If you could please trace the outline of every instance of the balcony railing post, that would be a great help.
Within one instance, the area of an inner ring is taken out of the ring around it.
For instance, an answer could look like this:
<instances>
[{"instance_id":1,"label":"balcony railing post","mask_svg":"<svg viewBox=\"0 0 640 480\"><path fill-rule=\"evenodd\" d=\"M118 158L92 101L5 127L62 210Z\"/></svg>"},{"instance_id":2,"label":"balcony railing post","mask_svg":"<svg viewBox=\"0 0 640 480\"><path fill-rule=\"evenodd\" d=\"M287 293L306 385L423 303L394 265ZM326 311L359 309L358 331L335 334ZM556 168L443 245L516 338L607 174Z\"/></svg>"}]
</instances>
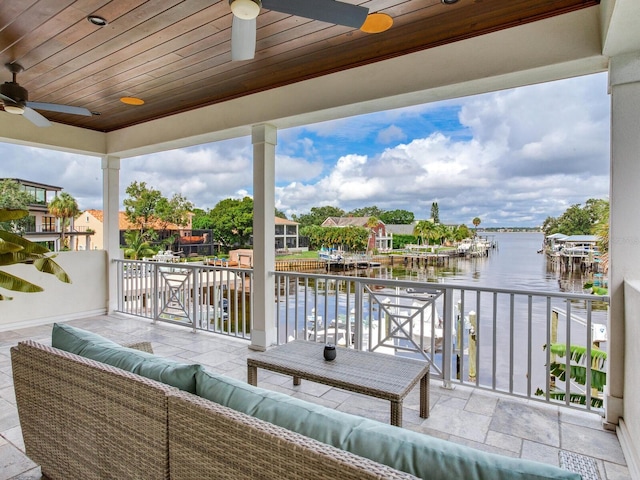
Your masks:
<instances>
[{"instance_id":1,"label":"balcony railing post","mask_svg":"<svg viewBox=\"0 0 640 480\"><path fill-rule=\"evenodd\" d=\"M363 348L362 342L363 316L363 285L360 281L356 280L354 282L355 293L354 300L354 340L354 345L356 350L362 350ZM348 319L347 322L350 323L349 315L347 314Z\"/></svg>"},{"instance_id":2,"label":"balcony railing post","mask_svg":"<svg viewBox=\"0 0 640 480\"><path fill-rule=\"evenodd\" d=\"M452 327L454 318L453 305L453 288L446 287L444 293L443 316L444 320L443 325L443 332L442 353L443 363L442 367L443 379L443 387L451 389L452 388L451 375L452 357L453 349L452 347L453 331Z\"/></svg>"},{"instance_id":3,"label":"balcony railing post","mask_svg":"<svg viewBox=\"0 0 640 480\"><path fill-rule=\"evenodd\" d=\"M153 298L151 299L153 308L153 324L157 321L159 314L159 298L160 294L159 289L159 268L157 262L152 265L152 294Z\"/></svg>"},{"instance_id":4,"label":"balcony railing post","mask_svg":"<svg viewBox=\"0 0 640 480\"><path fill-rule=\"evenodd\" d=\"M190 271L193 276L192 310L193 312L192 318L193 326L193 332L196 333L198 326L201 326L200 321L201 321L200 302L201 304L200 296L200 285L201 271L198 267Z\"/></svg>"}]
</instances>

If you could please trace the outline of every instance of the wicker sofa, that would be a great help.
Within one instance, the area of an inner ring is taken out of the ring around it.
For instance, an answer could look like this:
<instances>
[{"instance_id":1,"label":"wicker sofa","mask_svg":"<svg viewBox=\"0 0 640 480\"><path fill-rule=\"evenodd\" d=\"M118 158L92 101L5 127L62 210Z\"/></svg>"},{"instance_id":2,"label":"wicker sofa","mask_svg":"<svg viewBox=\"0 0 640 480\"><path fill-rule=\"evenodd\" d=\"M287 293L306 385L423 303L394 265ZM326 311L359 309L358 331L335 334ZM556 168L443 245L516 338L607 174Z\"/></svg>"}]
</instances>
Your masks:
<instances>
[{"instance_id":1,"label":"wicker sofa","mask_svg":"<svg viewBox=\"0 0 640 480\"><path fill-rule=\"evenodd\" d=\"M10 349L18 409L27 455L41 466L43 476L54 479L84 478L170 479L247 478L300 479L330 478L361 479L376 478L405 479L418 477L387 464L336 447L172 386L93 359L27 340ZM414 447L411 462L431 462L428 475L419 474L423 478L505 478L536 479L551 478L580 479L579 475L555 467L488 454L433 438L427 446ZM407 430L362 419L366 435L377 443L389 441L389 436L397 436L397 445L403 445L415 437L428 437ZM264 395L260 389L235 381L230 384L237 401L239 395ZM282 398L283 411L277 414L278 418L295 408L304 407L305 401L290 405ZM270 392L260 404L277 404L278 394ZM310 411L323 415L332 415L333 410L312 405ZM150 352L150 344L143 343L132 346L140 350ZM215 381L219 383L223 377L214 375Z\"/></svg>"}]
</instances>

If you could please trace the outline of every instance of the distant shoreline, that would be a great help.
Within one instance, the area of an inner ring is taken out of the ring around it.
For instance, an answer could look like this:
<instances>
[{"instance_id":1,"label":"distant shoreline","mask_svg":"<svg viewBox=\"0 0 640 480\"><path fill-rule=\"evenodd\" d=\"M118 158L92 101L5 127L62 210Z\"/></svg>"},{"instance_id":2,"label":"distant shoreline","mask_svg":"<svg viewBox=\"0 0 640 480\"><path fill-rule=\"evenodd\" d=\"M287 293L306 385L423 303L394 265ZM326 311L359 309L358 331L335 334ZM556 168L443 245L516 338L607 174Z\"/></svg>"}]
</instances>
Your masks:
<instances>
[{"instance_id":1,"label":"distant shoreline","mask_svg":"<svg viewBox=\"0 0 640 480\"><path fill-rule=\"evenodd\" d=\"M538 228L521 228L515 227L513 228L498 228L478 229L477 232L478 234L487 233L538 233L542 234L543 232Z\"/></svg>"}]
</instances>

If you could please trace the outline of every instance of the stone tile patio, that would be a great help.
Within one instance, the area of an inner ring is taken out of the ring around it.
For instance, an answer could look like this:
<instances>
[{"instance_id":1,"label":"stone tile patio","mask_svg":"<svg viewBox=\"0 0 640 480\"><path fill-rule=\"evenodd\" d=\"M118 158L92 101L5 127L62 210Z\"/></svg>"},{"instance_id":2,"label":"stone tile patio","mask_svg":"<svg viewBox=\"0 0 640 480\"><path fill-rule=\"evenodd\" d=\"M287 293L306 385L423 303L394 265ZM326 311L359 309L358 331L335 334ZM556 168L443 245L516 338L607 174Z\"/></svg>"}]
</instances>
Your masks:
<instances>
[{"instance_id":1,"label":"stone tile patio","mask_svg":"<svg viewBox=\"0 0 640 480\"><path fill-rule=\"evenodd\" d=\"M603 480L618 480L630 478L618 439L614 433L604 430L597 415L515 398L459 386L452 390L442 388L439 381L431 381L430 419L419 418L419 388L415 388L404 401L404 427L486 451L559 465L561 455L586 461L594 465L596 476ZM150 340L157 354L183 361L198 362L207 368L246 381L246 357L249 352L245 341L200 332L195 334L188 329L165 324L152 324L146 320L113 315L70 321L72 325L90 330L122 343ZM21 339L32 339L50 344L51 325L0 332L0 479L41 479L40 468L25 456L12 383L9 349ZM387 422L389 418L388 402L308 382L294 388L290 377L259 370L258 385L343 411Z\"/></svg>"}]
</instances>

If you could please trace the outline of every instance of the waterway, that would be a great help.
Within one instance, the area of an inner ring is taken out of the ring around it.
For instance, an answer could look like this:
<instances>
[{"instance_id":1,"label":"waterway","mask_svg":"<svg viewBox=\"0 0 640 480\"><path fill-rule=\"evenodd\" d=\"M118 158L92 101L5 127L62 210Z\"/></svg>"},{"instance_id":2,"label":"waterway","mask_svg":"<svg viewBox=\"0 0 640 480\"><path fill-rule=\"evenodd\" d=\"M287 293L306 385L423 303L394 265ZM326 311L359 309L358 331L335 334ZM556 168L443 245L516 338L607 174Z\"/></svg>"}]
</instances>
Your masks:
<instances>
[{"instance_id":1,"label":"waterway","mask_svg":"<svg viewBox=\"0 0 640 480\"><path fill-rule=\"evenodd\" d=\"M346 274L381 278L433 282L480 286L487 288L503 288L523 290L536 290L548 292L582 293L584 283L593 280L593 273L579 271L561 272L550 263L544 254L537 253L542 247L544 237L542 233L496 233L487 235L489 239L494 240L496 247L490 250L488 256L468 258L455 257L448 259L442 266L412 267L385 265L367 270L353 271Z\"/></svg>"},{"instance_id":2,"label":"waterway","mask_svg":"<svg viewBox=\"0 0 640 480\"><path fill-rule=\"evenodd\" d=\"M585 283L593 280L593 273L579 270L562 271L547 260L546 255L538 252L543 246L543 233L496 233L487 235L495 244L487 256L470 258L451 257L438 266L396 266L384 265L367 269L355 269L344 272L344 276L353 276L456 285L487 289L491 288L526 291L581 294ZM491 372L495 371L498 375L497 388L509 389L509 378L514 378L514 391L522 391L545 384L545 355L543 347L546 343L547 313L548 305L542 296L528 305L526 295L520 295L512 305L509 295L500 295L494 310L492 297L488 293L483 295L482 304L478 313L480 365L489 365L488 370L482 369L478 372L481 384L488 385L492 382ZM571 300L571 314L586 318L589 309L593 324L606 325L607 305L601 302L588 303L580 300ZM577 322L571 322L572 343L583 344L586 337L586 329ZM469 294L462 308L465 318L476 306L476 294ZM325 316L334 311L335 300L330 296L326 302L333 302L328 308L319 303L318 308ZM558 341L564 341L566 321L560 317ZM305 303L299 302L297 306L302 318L310 312L304 311ZM335 306L335 312L346 313L346 305ZM527 375L527 363L529 354L533 370ZM558 300L553 305L566 309L565 304ZM532 385L527 386L527 378L532 378ZM494 349L498 352L498 357L492 358ZM509 373L509 365L513 365L513 372ZM497 310L497 324L493 319ZM600 346L606 350L606 342ZM463 344L468 346L468 337Z\"/></svg>"}]
</instances>

